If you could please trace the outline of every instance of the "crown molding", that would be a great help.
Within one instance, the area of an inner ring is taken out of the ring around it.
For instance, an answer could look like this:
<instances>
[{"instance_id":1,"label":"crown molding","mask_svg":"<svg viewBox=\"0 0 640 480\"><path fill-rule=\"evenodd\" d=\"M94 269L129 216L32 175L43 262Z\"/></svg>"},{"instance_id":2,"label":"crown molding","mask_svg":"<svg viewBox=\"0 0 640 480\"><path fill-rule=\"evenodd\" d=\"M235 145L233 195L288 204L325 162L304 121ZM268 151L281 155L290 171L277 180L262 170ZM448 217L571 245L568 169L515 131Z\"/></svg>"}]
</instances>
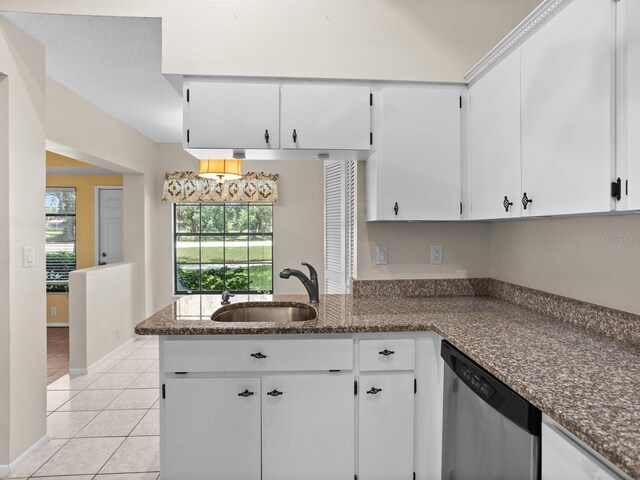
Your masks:
<instances>
[{"instance_id":1,"label":"crown molding","mask_svg":"<svg viewBox=\"0 0 640 480\"><path fill-rule=\"evenodd\" d=\"M465 79L470 86L485 74L542 26L550 20L574 0L545 0L537 7L515 28L499 43L488 53L465 75Z\"/></svg>"}]
</instances>

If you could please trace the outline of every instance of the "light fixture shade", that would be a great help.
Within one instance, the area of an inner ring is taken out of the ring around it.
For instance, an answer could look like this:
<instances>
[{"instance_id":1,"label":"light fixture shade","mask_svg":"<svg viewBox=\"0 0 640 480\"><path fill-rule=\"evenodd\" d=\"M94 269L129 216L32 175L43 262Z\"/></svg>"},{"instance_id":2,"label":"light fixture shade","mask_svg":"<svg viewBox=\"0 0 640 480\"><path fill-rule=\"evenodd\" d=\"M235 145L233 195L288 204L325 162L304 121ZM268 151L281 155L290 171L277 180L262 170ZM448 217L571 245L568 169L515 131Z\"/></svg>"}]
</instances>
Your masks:
<instances>
[{"instance_id":1,"label":"light fixture shade","mask_svg":"<svg viewBox=\"0 0 640 480\"><path fill-rule=\"evenodd\" d=\"M214 179L218 180L219 183L229 180L238 179L242 177L242 160L234 159L206 159L204 160L200 160L200 167L198 176L205 178Z\"/></svg>"}]
</instances>

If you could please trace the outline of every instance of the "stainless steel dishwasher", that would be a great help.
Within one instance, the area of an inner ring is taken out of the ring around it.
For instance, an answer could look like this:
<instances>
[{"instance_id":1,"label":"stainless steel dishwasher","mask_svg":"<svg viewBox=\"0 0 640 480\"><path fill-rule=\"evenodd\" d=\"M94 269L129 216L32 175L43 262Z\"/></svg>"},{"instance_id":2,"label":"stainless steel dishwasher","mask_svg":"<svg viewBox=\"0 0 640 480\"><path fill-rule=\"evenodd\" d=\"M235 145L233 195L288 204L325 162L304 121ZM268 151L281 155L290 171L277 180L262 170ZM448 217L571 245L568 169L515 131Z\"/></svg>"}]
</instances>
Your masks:
<instances>
[{"instance_id":1,"label":"stainless steel dishwasher","mask_svg":"<svg viewBox=\"0 0 640 480\"><path fill-rule=\"evenodd\" d=\"M443 447L442 480L499 480L540 479L540 452L541 412L446 341L441 342L441 355L445 362L444 384Z\"/></svg>"}]
</instances>

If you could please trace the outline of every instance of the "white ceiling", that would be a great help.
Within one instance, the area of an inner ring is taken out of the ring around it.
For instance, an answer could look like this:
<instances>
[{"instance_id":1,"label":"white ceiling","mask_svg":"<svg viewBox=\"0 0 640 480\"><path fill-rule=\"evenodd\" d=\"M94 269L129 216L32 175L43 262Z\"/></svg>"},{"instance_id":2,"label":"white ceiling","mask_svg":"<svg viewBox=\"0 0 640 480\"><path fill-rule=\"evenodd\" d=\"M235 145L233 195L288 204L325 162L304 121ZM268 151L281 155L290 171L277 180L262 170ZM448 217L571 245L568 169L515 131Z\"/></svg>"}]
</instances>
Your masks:
<instances>
[{"instance_id":1,"label":"white ceiling","mask_svg":"<svg viewBox=\"0 0 640 480\"><path fill-rule=\"evenodd\" d=\"M180 143L182 139L182 98L161 72L161 18L142 18L10 13L0 14L46 47L46 66L48 76L78 94L85 99L158 143Z\"/></svg>"}]
</instances>

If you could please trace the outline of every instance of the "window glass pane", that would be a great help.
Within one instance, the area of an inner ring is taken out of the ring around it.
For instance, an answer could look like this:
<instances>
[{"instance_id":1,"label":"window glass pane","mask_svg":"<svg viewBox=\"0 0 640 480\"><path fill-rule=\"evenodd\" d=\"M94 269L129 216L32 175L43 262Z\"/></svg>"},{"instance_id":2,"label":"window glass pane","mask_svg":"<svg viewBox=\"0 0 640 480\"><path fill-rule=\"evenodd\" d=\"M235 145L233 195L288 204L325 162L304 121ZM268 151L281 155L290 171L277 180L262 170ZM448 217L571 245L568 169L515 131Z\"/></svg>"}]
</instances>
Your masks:
<instances>
[{"instance_id":1,"label":"window glass pane","mask_svg":"<svg viewBox=\"0 0 640 480\"><path fill-rule=\"evenodd\" d=\"M226 283L227 289L232 291L239 290L245 291L248 290L248 269L246 264L242 265L238 264L227 264L226 269Z\"/></svg>"},{"instance_id":2,"label":"window glass pane","mask_svg":"<svg viewBox=\"0 0 640 480\"><path fill-rule=\"evenodd\" d=\"M176 206L176 233L200 233L200 205L180 204Z\"/></svg>"},{"instance_id":3,"label":"window glass pane","mask_svg":"<svg viewBox=\"0 0 640 480\"><path fill-rule=\"evenodd\" d=\"M202 265L202 291L223 291L224 279L223 281L224 268L219 265ZM226 289L231 289L228 285Z\"/></svg>"},{"instance_id":4,"label":"window glass pane","mask_svg":"<svg viewBox=\"0 0 640 480\"><path fill-rule=\"evenodd\" d=\"M200 237L201 239L202 263L215 264L224 265L224 235L210 235L206 236L204 235Z\"/></svg>"},{"instance_id":5,"label":"window glass pane","mask_svg":"<svg viewBox=\"0 0 640 480\"><path fill-rule=\"evenodd\" d=\"M272 205L249 205L249 232L256 233L272 233Z\"/></svg>"},{"instance_id":6,"label":"window glass pane","mask_svg":"<svg viewBox=\"0 0 640 480\"><path fill-rule=\"evenodd\" d=\"M249 259L247 235L227 235L225 238L225 260L227 264L234 263L242 263L247 264Z\"/></svg>"},{"instance_id":7,"label":"window glass pane","mask_svg":"<svg viewBox=\"0 0 640 480\"><path fill-rule=\"evenodd\" d=\"M227 205L225 209L225 215L226 233L242 233L248 231L248 205Z\"/></svg>"},{"instance_id":8,"label":"window glass pane","mask_svg":"<svg viewBox=\"0 0 640 480\"><path fill-rule=\"evenodd\" d=\"M272 236L268 235L253 235L249 237L249 260L251 263L270 262L272 261Z\"/></svg>"},{"instance_id":9,"label":"window glass pane","mask_svg":"<svg viewBox=\"0 0 640 480\"><path fill-rule=\"evenodd\" d=\"M272 280L272 264L250 264L249 269L250 289L256 291L271 291L273 287Z\"/></svg>"},{"instance_id":10,"label":"window glass pane","mask_svg":"<svg viewBox=\"0 0 640 480\"><path fill-rule=\"evenodd\" d=\"M75 240L76 220L75 216L47 216L45 228L46 242L51 243L68 244L68 248L70 251L74 251Z\"/></svg>"},{"instance_id":11,"label":"window glass pane","mask_svg":"<svg viewBox=\"0 0 640 480\"><path fill-rule=\"evenodd\" d=\"M176 265L176 290L180 292L193 291L200 291L200 265Z\"/></svg>"},{"instance_id":12,"label":"window glass pane","mask_svg":"<svg viewBox=\"0 0 640 480\"><path fill-rule=\"evenodd\" d=\"M45 199L46 214L75 214L76 210L75 199L75 189L47 189Z\"/></svg>"},{"instance_id":13,"label":"window glass pane","mask_svg":"<svg viewBox=\"0 0 640 480\"><path fill-rule=\"evenodd\" d=\"M224 229L225 225L224 220L224 205L202 205L201 212L201 222L202 233L224 233Z\"/></svg>"},{"instance_id":14,"label":"window glass pane","mask_svg":"<svg viewBox=\"0 0 640 480\"><path fill-rule=\"evenodd\" d=\"M176 243L176 263L194 263L199 264L200 262L199 236L194 236L178 235Z\"/></svg>"}]
</instances>

